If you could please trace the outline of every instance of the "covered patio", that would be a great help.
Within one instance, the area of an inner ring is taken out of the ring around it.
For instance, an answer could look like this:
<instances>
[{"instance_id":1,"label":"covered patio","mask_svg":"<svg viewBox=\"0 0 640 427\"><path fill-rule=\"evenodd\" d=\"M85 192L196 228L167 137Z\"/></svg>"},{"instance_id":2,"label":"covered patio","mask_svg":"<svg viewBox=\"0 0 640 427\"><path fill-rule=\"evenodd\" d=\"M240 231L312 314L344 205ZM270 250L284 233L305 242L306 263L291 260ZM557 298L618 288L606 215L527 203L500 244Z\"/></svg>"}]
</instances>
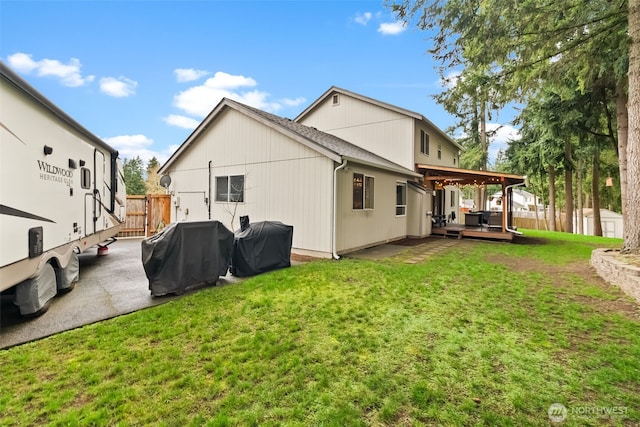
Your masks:
<instances>
[{"instance_id":1,"label":"covered patio","mask_svg":"<svg viewBox=\"0 0 640 427\"><path fill-rule=\"evenodd\" d=\"M514 235L522 234L513 227L512 218L513 201L512 196L512 189L526 184L526 176L498 172L470 170L451 167L416 164L416 170L424 176L424 186L430 190L442 189L449 186L454 186L460 188L466 186L481 187L489 185L499 185L502 189L502 211L488 211L484 210L465 213L461 223L455 223L445 222L443 226L437 227L432 227L431 235L440 235L460 238L465 237L470 237L509 241L513 240Z\"/></svg>"}]
</instances>

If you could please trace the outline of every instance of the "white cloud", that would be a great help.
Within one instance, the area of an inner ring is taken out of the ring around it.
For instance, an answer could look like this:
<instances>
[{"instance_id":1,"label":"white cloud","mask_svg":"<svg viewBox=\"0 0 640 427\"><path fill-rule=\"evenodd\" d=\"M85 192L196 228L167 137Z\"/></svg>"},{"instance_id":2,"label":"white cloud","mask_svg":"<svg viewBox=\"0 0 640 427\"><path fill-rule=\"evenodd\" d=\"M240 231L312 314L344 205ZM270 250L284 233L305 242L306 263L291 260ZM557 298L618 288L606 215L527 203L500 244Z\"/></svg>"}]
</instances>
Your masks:
<instances>
[{"instance_id":1,"label":"white cloud","mask_svg":"<svg viewBox=\"0 0 640 427\"><path fill-rule=\"evenodd\" d=\"M123 150L140 149L153 145L153 141L144 135L140 134L136 135L124 135L112 137L103 138L105 142L122 152Z\"/></svg>"},{"instance_id":2,"label":"white cloud","mask_svg":"<svg viewBox=\"0 0 640 427\"><path fill-rule=\"evenodd\" d=\"M172 114L164 118L164 121L168 124L172 126L180 127L186 129L194 129L198 126L200 122L195 119L181 115Z\"/></svg>"},{"instance_id":3,"label":"white cloud","mask_svg":"<svg viewBox=\"0 0 640 427\"><path fill-rule=\"evenodd\" d=\"M444 88L449 89L450 89L454 88L457 84L461 77L461 72L459 71L451 71L445 76L439 80L439 85Z\"/></svg>"},{"instance_id":4,"label":"white cloud","mask_svg":"<svg viewBox=\"0 0 640 427\"><path fill-rule=\"evenodd\" d=\"M16 70L25 73L29 73L38 67L38 63L32 59L31 55L23 53L16 53L7 57L7 61L10 66Z\"/></svg>"},{"instance_id":5,"label":"white cloud","mask_svg":"<svg viewBox=\"0 0 640 427\"><path fill-rule=\"evenodd\" d=\"M197 80L205 76L210 74L210 72L203 70L201 70L180 68L175 70L174 71L178 82L188 82Z\"/></svg>"},{"instance_id":6,"label":"white cloud","mask_svg":"<svg viewBox=\"0 0 640 427\"><path fill-rule=\"evenodd\" d=\"M135 89L138 83L137 82L122 76L117 78L107 77L100 79L100 90L104 93L110 96L115 97L127 97L131 95L135 94Z\"/></svg>"},{"instance_id":7,"label":"white cloud","mask_svg":"<svg viewBox=\"0 0 640 427\"><path fill-rule=\"evenodd\" d=\"M385 35L395 35L399 34L403 32L407 29L407 22L397 21L390 23L381 23L377 31Z\"/></svg>"},{"instance_id":8,"label":"white cloud","mask_svg":"<svg viewBox=\"0 0 640 427\"><path fill-rule=\"evenodd\" d=\"M354 19L355 22L364 26L365 25L371 20L372 16L373 16L371 12L367 12L363 13L357 13Z\"/></svg>"},{"instance_id":9,"label":"white cloud","mask_svg":"<svg viewBox=\"0 0 640 427\"><path fill-rule=\"evenodd\" d=\"M253 78L240 75L233 75L219 71L200 85L194 86L180 92L174 96L173 104L182 113L169 115L163 119L168 125L191 129L195 129L200 122L199 120L208 115L211 111L224 97L269 112L276 113L286 107L296 107L307 101L304 97L292 98L284 98L273 101L269 99L271 95L267 92L256 88L257 83Z\"/></svg>"},{"instance_id":10,"label":"white cloud","mask_svg":"<svg viewBox=\"0 0 640 427\"><path fill-rule=\"evenodd\" d=\"M496 132L491 138L489 146L489 161L493 164L495 162L498 151L506 151L510 141L519 140L521 137L519 130L509 125L503 125L496 123L487 123L487 132Z\"/></svg>"},{"instance_id":11,"label":"white cloud","mask_svg":"<svg viewBox=\"0 0 640 427\"><path fill-rule=\"evenodd\" d=\"M64 64L57 60L49 59L43 59L36 62L32 57L32 55L20 52L12 55L8 56L7 61L10 66L20 72L25 73L29 73L36 71L38 76L45 77L54 77L59 79L64 86L73 87L77 87L85 85L93 81L96 77L92 75L83 77L81 73L81 64L79 60L75 58L71 58L68 64Z\"/></svg>"},{"instance_id":12,"label":"white cloud","mask_svg":"<svg viewBox=\"0 0 640 427\"><path fill-rule=\"evenodd\" d=\"M222 72L216 72L213 77L207 79L203 85L195 86L179 93L174 98L174 105L187 114L198 117L205 117L218 102L224 97L244 103L254 107L271 111L276 111L281 108L280 104L266 101L269 95L267 92L256 90L242 92L242 88L253 87L257 85L256 81L252 78L239 75L233 75Z\"/></svg>"},{"instance_id":13,"label":"white cloud","mask_svg":"<svg viewBox=\"0 0 640 427\"><path fill-rule=\"evenodd\" d=\"M300 105L305 102L306 102L306 98L302 97L300 97L293 99L285 98L280 100L281 103L288 107L296 107Z\"/></svg>"},{"instance_id":14,"label":"white cloud","mask_svg":"<svg viewBox=\"0 0 640 427\"><path fill-rule=\"evenodd\" d=\"M120 159L132 159L139 156L145 164L153 157L156 157L160 163L164 163L178 147L177 145L172 145L159 152L152 149L154 141L144 135L138 134L136 135L124 135L102 138L106 142L113 147L118 150Z\"/></svg>"},{"instance_id":15,"label":"white cloud","mask_svg":"<svg viewBox=\"0 0 640 427\"><path fill-rule=\"evenodd\" d=\"M510 125L495 123L487 123L486 126L487 133L491 134L491 133L495 132L489 139L488 156L490 165L495 163L495 162L498 151L502 150L504 152L508 147L510 141L519 140L521 137L519 130ZM456 139L465 138L468 136L464 131L454 136Z\"/></svg>"}]
</instances>

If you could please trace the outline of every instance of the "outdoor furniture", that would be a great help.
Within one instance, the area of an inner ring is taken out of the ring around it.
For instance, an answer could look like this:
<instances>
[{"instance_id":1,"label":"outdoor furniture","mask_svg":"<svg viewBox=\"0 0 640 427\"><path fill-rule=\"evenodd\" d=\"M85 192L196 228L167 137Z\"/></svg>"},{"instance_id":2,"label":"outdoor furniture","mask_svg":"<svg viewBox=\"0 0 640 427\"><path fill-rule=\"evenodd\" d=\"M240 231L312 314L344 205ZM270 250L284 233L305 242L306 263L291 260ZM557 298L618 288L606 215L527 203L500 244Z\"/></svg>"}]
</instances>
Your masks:
<instances>
[{"instance_id":1,"label":"outdoor furniture","mask_svg":"<svg viewBox=\"0 0 640 427\"><path fill-rule=\"evenodd\" d=\"M446 226L447 221L447 217L444 215L433 215L432 218L433 224L438 227Z\"/></svg>"},{"instance_id":2,"label":"outdoor furniture","mask_svg":"<svg viewBox=\"0 0 640 427\"><path fill-rule=\"evenodd\" d=\"M487 224L489 228L502 228L502 212L496 211L492 212L490 212L490 213Z\"/></svg>"},{"instance_id":3,"label":"outdoor furniture","mask_svg":"<svg viewBox=\"0 0 640 427\"><path fill-rule=\"evenodd\" d=\"M483 214L480 212L468 212L466 213L465 214L465 226L477 227L481 227L482 225L482 220Z\"/></svg>"}]
</instances>

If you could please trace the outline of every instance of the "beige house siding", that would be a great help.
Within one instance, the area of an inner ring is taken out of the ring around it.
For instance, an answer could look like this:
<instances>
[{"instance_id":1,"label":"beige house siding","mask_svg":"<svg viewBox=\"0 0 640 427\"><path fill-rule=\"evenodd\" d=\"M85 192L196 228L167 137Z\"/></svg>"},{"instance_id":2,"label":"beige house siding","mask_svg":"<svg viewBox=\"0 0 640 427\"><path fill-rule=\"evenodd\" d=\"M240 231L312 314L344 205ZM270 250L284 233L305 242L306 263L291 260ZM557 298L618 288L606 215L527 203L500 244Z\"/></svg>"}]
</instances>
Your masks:
<instances>
[{"instance_id":1,"label":"beige house siding","mask_svg":"<svg viewBox=\"0 0 640 427\"><path fill-rule=\"evenodd\" d=\"M208 220L208 207L203 198L209 197L209 161L211 161L211 219L219 220L232 230L239 228L239 216L249 215L251 222L268 220L279 221L294 226L293 250L323 256L331 256L331 247L333 202L331 197L334 161L275 130L232 109L227 109L220 114L211 125L171 166L168 172L172 179L170 190L173 194L172 221L197 220ZM215 202L215 176L245 175L244 203Z\"/></svg>"},{"instance_id":2,"label":"beige house siding","mask_svg":"<svg viewBox=\"0 0 640 427\"><path fill-rule=\"evenodd\" d=\"M453 144L425 122L416 120L414 139L414 156L416 164L423 164L452 167L460 167L459 162L459 148ZM429 135L429 155L426 155L421 152L421 130ZM438 158L438 146L441 146L441 159Z\"/></svg>"},{"instance_id":3,"label":"beige house siding","mask_svg":"<svg viewBox=\"0 0 640 427\"><path fill-rule=\"evenodd\" d=\"M396 204L396 182L406 182L406 179L401 179L396 175L376 169L365 167L355 164L349 164L347 168L340 170L337 175L338 212L337 217L337 253L344 253L386 242L402 239L407 236L407 216L396 216L395 212ZM374 177L374 209L353 210L353 173L361 173L365 175Z\"/></svg>"},{"instance_id":4,"label":"beige house siding","mask_svg":"<svg viewBox=\"0 0 640 427\"><path fill-rule=\"evenodd\" d=\"M405 115L340 93L338 97L338 104L333 105L333 96L329 97L301 119L300 123L334 135L372 152L397 164L411 170L415 169L413 149L408 142L412 140L414 119Z\"/></svg>"},{"instance_id":5,"label":"beige house siding","mask_svg":"<svg viewBox=\"0 0 640 427\"><path fill-rule=\"evenodd\" d=\"M425 191L408 185L407 194L407 237L422 238L431 234L432 221L432 203L433 199L431 191Z\"/></svg>"}]
</instances>

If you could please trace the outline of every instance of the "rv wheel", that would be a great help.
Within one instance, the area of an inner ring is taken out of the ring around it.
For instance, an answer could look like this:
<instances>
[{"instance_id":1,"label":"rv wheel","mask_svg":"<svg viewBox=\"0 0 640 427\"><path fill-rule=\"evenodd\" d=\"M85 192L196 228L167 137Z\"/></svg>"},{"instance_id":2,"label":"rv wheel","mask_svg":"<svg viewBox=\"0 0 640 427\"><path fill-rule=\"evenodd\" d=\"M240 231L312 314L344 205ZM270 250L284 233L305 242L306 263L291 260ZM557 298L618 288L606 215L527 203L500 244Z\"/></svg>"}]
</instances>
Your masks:
<instances>
[{"instance_id":1,"label":"rv wheel","mask_svg":"<svg viewBox=\"0 0 640 427\"><path fill-rule=\"evenodd\" d=\"M16 291L14 304L18 306L22 316L29 317L34 317L42 315L48 310L51 300L56 294L56 275L54 269L50 264L46 264L37 277L25 281L16 286Z\"/></svg>"},{"instance_id":2,"label":"rv wheel","mask_svg":"<svg viewBox=\"0 0 640 427\"><path fill-rule=\"evenodd\" d=\"M73 252L71 258L69 262L65 268L56 269L56 274L57 290L60 295L67 293L74 289L75 285L79 278L79 258L77 253Z\"/></svg>"}]
</instances>

